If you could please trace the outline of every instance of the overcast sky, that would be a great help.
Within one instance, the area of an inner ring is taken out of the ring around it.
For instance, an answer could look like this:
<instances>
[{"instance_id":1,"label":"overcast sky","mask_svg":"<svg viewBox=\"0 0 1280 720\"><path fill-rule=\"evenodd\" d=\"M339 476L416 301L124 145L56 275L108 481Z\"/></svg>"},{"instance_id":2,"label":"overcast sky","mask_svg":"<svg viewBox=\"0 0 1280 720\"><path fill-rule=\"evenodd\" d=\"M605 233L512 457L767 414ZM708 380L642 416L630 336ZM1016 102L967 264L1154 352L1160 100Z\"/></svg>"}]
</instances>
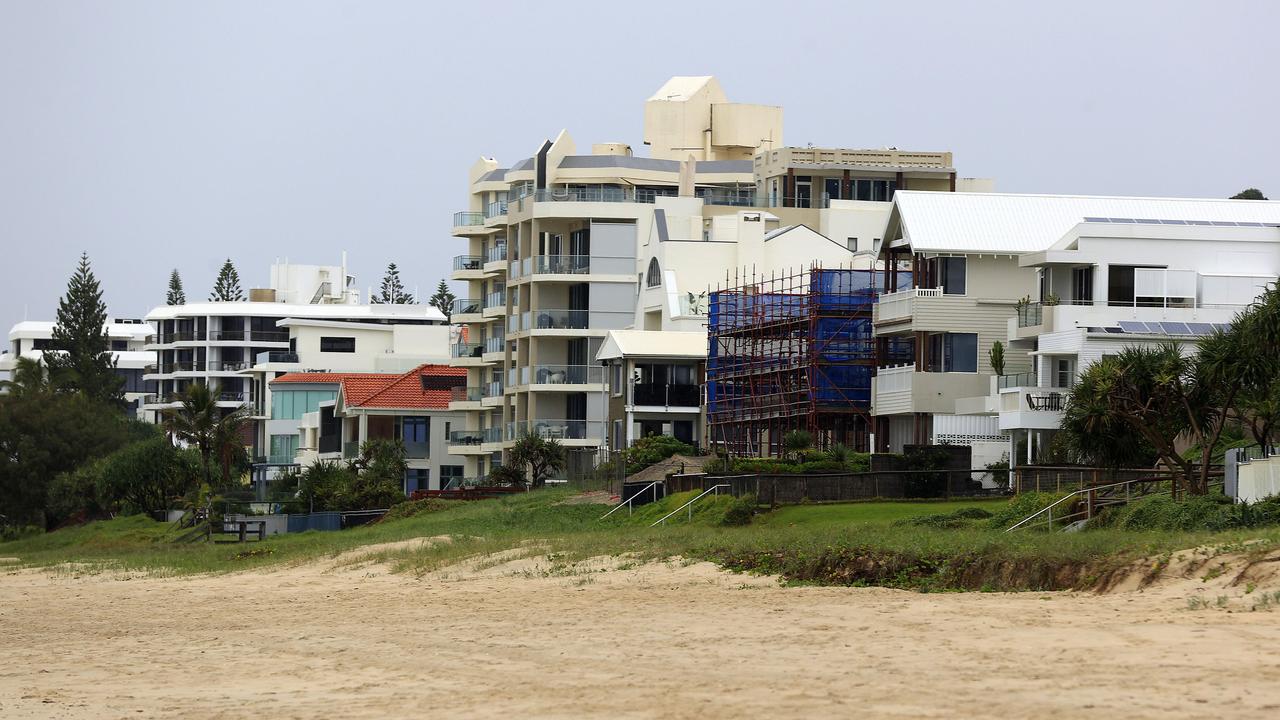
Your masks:
<instances>
[{"instance_id":1,"label":"overcast sky","mask_svg":"<svg viewBox=\"0 0 1280 720\"><path fill-rule=\"evenodd\" d=\"M642 102L671 75L716 74L732 101L783 105L786 144L952 150L961 176L994 177L998 191L1226 197L1249 185L1280 197L1278 3L1221 1L919 2L518 2L311 2L56 2L0 0L0 283L0 329L24 318L51 319L80 251L89 252L113 316L140 317L164 299L169 270L179 268L190 299L206 298L222 259L235 261L245 287L264 285L271 260L335 265L344 249L361 288L377 284L387 261L399 263L407 285L426 296L466 246L449 235L451 214L465 206L467 169L480 154L508 163L531 155L542 140L567 127L582 150L594 142L624 141L641 153Z\"/></svg>"}]
</instances>

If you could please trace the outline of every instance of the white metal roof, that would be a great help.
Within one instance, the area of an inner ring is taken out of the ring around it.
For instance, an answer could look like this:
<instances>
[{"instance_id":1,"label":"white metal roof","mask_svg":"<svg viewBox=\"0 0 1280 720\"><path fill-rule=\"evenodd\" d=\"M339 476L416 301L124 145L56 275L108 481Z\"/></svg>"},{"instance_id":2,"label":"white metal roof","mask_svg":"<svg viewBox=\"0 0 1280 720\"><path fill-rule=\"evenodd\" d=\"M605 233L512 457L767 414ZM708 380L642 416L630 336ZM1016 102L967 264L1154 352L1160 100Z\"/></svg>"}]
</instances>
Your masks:
<instances>
[{"instance_id":1,"label":"white metal roof","mask_svg":"<svg viewBox=\"0 0 1280 720\"><path fill-rule=\"evenodd\" d=\"M13 340L21 338L51 338L56 323L52 321L26 320L15 324L9 331L9 338ZM110 321L104 326L109 338L119 339L124 338L144 338L153 332L153 328L147 323L126 323Z\"/></svg>"},{"instance_id":2,"label":"white metal roof","mask_svg":"<svg viewBox=\"0 0 1280 720\"><path fill-rule=\"evenodd\" d=\"M609 332L595 360L608 360L623 357L685 358L705 358L707 353L707 335L701 332L669 331L615 330Z\"/></svg>"},{"instance_id":3,"label":"white metal roof","mask_svg":"<svg viewBox=\"0 0 1280 720\"><path fill-rule=\"evenodd\" d=\"M1102 217L1136 219L1253 222L1280 224L1280 202L1247 200L1010 194L1004 193L957 193L914 191L895 192L893 216L901 225L903 238L915 251L1017 254L1046 250L1087 217Z\"/></svg>"}]
</instances>

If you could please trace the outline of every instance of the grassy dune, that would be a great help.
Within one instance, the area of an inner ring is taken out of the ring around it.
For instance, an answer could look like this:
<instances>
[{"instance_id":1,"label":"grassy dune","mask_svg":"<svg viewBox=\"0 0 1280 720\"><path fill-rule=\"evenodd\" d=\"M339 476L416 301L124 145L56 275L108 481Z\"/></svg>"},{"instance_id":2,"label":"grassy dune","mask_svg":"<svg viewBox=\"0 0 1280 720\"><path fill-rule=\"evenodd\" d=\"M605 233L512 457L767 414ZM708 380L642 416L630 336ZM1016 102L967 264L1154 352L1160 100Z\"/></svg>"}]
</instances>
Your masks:
<instances>
[{"instance_id":1,"label":"grassy dune","mask_svg":"<svg viewBox=\"0 0 1280 720\"><path fill-rule=\"evenodd\" d=\"M922 515L949 513L968 506L997 511L1005 501L887 502L792 506L758 516L749 527L727 527L720 524L732 500L727 497L700 504L691 523L682 512L664 526L649 528L650 524L692 496L684 494L600 521L607 507L591 504L566 504L568 491L550 490L507 498L469 503L437 503L421 514L340 532L311 532L271 537L262 543L177 545L167 541L174 536L171 526L139 517L126 517L0 544L0 557L17 558L10 565L46 566L68 563L78 573L110 569L139 570L162 574L219 573L333 557L358 547L424 537L449 536L452 541L424 547L374 550L369 557L388 562L400 572L424 573L464 559L523 547L527 553L552 553L565 562L603 555L630 555L642 560L678 556L711 560L733 569L776 573L793 582L829 584L868 584L929 590L964 589L1053 589L1088 586L1109 571L1135 559L1208 544L1232 547L1250 539L1258 552L1280 543L1280 527L1216 533L1133 532L1107 529L1073 533L1005 533L978 522L956 528L922 526L903 521Z\"/></svg>"}]
</instances>

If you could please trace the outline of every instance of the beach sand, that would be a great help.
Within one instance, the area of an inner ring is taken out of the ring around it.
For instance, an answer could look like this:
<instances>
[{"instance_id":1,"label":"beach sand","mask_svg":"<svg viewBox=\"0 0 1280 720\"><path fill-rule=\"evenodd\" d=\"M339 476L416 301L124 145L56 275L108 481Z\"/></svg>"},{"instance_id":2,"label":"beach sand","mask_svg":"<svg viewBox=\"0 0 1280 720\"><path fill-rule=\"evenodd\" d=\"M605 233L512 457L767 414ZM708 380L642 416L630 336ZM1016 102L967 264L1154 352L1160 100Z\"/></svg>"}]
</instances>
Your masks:
<instances>
[{"instance_id":1,"label":"beach sand","mask_svg":"<svg viewBox=\"0 0 1280 720\"><path fill-rule=\"evenodd\" d=\"M1231 574L1204 581L1194 575L1112 593L926 594L882 589L782 587L772 578L728 574L707 563L624 563L605 558L564 569L543 556L473 562L417 577L374 564L350 565L351 556L335 561L213 577L160 578L118 573L0 569L0 718L300 718L495 717L516 718L781 717L1280 717L1280 609L1249 611L1265 589L1230 583ZM1210 607L1190 609L1188 597L1203 597Z\"/></svg>"}]
</instances>

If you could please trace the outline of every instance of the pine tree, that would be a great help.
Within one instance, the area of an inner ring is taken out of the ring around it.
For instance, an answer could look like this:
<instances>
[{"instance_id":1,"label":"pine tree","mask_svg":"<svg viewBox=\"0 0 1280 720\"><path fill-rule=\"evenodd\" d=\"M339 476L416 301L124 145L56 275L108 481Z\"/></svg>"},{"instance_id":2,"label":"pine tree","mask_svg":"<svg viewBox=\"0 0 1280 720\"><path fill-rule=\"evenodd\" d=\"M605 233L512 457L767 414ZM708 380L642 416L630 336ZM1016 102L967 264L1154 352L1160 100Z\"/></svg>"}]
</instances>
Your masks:
<instances>
[{"instance_id":1,"label":"pine tree","mask_svg":"<svg viewBox=\"0 0 1280 720\"><path fill-rule=\"evenodd\" d=\"M438 309L445 315L447 320L451 320L451 308L455 297L448 286L445 280L441 279L434 294L429 298L429 304Z\"/></svg>"},{"instance_id":2,"label":"pine tree","mask_svg":"<svg viewBox=\"0 0 1280 720\"><path fill-rule=\"evenodd\" d=\"M173 269L171 273L166 301L166 305L184 305L186 301L185 295L180 277L177 269Z\"/></svg>"},{"instance_id":3,"label":"pine tree","mask_svg":"<svg viewBox=\"0 0 1280 720\"><path fill-rule=\"evenodd\" d=\"M210 296L210 301L221 302L242 301L244 297L240 285L238 273L229 257L221 268Z\"/></svg>"},{"instance_id":4,"label":"pine tree","mask_svg":"<svg viewBox=\"0 0 1280 720\"><path fill-rule=\"evenodd\" d=\"M45 350L43 359L53 384L61 390L78 391L91 398L105 402L118 403L122 402L122 380L115 372L116 362L110 350L110 343L106 328L108 317L100 286L91 268L87 254L82 254L78 267L69 280L65 296L60 300L49 349Z\"/></svg>"},{"instance_id":5,"label":"pine tree","mask_svg":"<svg viewBox=\"0 0 1280 720\"><path fill-rule=\"evenodd\" d=\"M382 281L380 293L370 299L372 304L413 304L415 301L413 296L405 292L399 275L399 271L395 263L389 263L384 277Z\"/></svg>"}]
</instances>

